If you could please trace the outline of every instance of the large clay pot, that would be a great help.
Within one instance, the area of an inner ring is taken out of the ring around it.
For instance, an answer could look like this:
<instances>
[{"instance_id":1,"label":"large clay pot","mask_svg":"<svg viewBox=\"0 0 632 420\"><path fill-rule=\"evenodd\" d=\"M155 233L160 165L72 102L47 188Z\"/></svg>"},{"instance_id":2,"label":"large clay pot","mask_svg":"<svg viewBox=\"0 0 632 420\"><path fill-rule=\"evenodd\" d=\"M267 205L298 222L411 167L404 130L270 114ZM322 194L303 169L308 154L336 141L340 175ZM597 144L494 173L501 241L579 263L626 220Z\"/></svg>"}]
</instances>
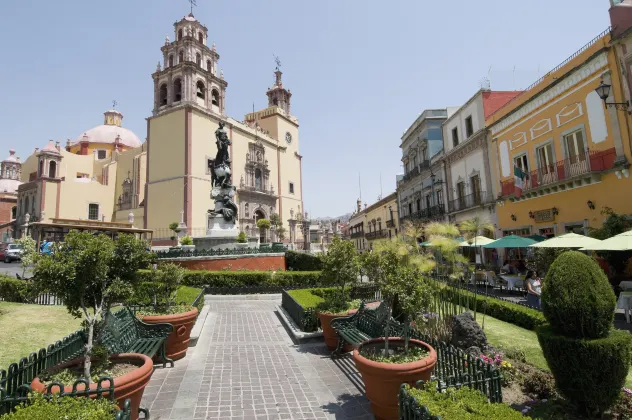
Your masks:
<instances>
[{"instance_id":1,"label":"large clay pot","mask_svg":"<svg viewBox=\"0 0 632 420\"><path fill-rule=\"evenodd\" d=\"M326 345L331 352L336 349L338 342L338 336L335 330L331 326L331 322L333 319L346 316L344 313L340 314L336 314L322 313L318 312L317 315L320 321L321 326ZM350 351L351 349L347 349L347 346L345 346L345 351Z\"/></svg>"},{"instance_id":2,"label":"large clay pot","mask_svg":"<svg viewBox=\"0 0 632 420\"><path fill-rule=\"evenodd\" d=\"M131 420L138 420L138 412L144 390L151 377L153 370L153 361L145 355L132 353L121 353L123 354L111 355L110 360L114 362L123 362L133 364L139 366L137 369L118 377L114 378L114 397L120 409L123 407L125 399L131 399ZM43 393L46 391L46 386L36 377L31 384L33 391ZM75 366L81 363L83 359L77 359L58 365L57 368L63 368ZM72 392L72 386L66 386L63 392L68 393ZM90 389L96 389L98 384L94 383L90 385ZM56 393L60 391L54 386L50 392ZM105 387L109 386L107 381L102 384ZM90 397L96 399L96 393ZM102 394L107 397L108 393Z\"/></svg>"},{"instance_id":3,"label":"large clay pot","mask_svg":"<svg viewBox=\"0 0 632 420\"><path fill-rule=\"evenodd\" d=\"M166 353L167 357L173 360L178 360L183 358L186 354L190 340L190 335L198 314L198 309L194 307L192 311L176 314L162 315L142 316L141 320L149 324L166 323L172 324L174 328L166 342Z\"/></svg>"},{"instance_id":4,"label":"large clay pot","mask_svg":"<svg viewBox=\"0 0 632 420\"><path fill-rule=\"evenodd\" d=\"M372 361L360 355L360 350L365 346L384 346L384 338L377 338L363 343L352 353L356 367L363 379L366 391L366 395L371 404L371 408L377 420L399 420L398 407L398 395L402 383L413 385L419 380L430 380L437 358L436 351L427 343L410 338L409 346L424 347L429 351L429 355L423 359L414 362L401 364L377 362ZM404 344L402 338L389 338L389 345L400 346Z\"/></svg>"}]
</instances>

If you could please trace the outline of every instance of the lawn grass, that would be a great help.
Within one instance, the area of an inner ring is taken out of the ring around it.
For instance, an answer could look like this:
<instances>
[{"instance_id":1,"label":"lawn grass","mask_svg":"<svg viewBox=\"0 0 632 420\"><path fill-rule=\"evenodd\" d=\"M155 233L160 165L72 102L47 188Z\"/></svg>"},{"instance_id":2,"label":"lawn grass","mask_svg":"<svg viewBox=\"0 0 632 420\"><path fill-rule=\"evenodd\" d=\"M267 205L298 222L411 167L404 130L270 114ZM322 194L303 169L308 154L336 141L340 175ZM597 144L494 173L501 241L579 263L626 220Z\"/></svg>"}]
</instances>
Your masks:
<instances>
[{"instance_id":1,"label":"lawn grass","mask_svg":"<svg viewBox=\"0 0 632 420\"><path fill-rule=\"evenodd\" d=\"M526 360L530 363L542 369L549 370L548 365L541 349L535 332L514 325L494 318L489 316L485 316L485 326L484 330L489 342L495 347L514 348L519 348L523 350L526 356ZM631 367L626 380L626 387L632 387L632 369ZM481 313L477 313L477 321L482 324L483 317Z\"/></svg>"},{"instance_id":2,"label":"lawn grass","mask_svg":"<svg viewBox=\"0 0 632 420\"><path fill-rule=\"evenodd\" d=\"M0 334L2 345L0 345L0 369L6 369L10 363L19 361L20 357L26 357L31 353L56 341L79 329L82 318L75 318L68 314L65 306L46 306L4 302L0 302Z\"/></svg>"},{"instance_id":3,"label":"lawn grass","mask_svg":"<svg viewBox=\"0 0 632 420\"><path fill-rule=\"evenodd\" d=\"M312 293L315 290L327 290L325 289L311 289L300 289L292 290L288 291L288 294L293 297L295 301L305 309L309 308L313 308L317 307L320 303L325 302L323 298Z\"/></svg>"}]
</instances>

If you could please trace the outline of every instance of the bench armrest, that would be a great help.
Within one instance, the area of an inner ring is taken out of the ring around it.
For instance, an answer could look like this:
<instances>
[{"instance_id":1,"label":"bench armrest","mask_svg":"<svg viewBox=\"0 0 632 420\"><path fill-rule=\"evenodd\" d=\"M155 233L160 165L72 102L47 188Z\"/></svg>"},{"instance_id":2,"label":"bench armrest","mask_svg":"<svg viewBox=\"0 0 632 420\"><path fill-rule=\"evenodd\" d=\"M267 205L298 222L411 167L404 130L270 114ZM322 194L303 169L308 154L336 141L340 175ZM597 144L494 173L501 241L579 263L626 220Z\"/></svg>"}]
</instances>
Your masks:
<instances>
[{"instance_id":1,"label":"bench armrest","mask_svg":"<svg viewBox=\"0 0 632 420\"><path fill-rule=\"evenodd\" d=\"M139 335L143 338L166 338L170 335L174 328L172 324L168 323L149 324L142 321L138 319L136 319Z\"/></svg>"},{"instance_id":2,"label":"bench armrest","mask_svg":"<svg viewBox=\"0 0 632 420\"><path fill-rule=\"evenodd\" d=\"M360 314L366 310L365 301L363 300L360 307L358 308L357 312L351 315L347 316L338 317L332 320L330 325L333 329L337 329L339 325L351 323L353 323L357 317L359 317Z\"/></svg>"}]
</instances>

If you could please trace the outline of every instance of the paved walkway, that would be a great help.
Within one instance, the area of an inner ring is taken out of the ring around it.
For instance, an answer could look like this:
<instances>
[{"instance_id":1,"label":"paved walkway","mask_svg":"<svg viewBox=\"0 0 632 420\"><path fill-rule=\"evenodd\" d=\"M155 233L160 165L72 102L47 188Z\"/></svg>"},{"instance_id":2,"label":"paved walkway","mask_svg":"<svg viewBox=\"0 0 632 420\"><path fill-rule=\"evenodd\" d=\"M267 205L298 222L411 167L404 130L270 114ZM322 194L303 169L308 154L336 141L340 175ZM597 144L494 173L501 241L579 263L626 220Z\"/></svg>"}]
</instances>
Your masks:
<instances>
[{"instance_id":1,"label":"paved walkway","mask_svg":"<svg viewBox=\"0 0 632 420\"><path fill-rule=\"evenodd\" d=\"M210 310L196 347L190 348L186 357L176 363L174 368L157 368L144 394L143 403L150 410L151 418L165 420L216 419L373 419L368 402L364 396L363 385L349 354L337 360L331 360L322 339L304 345L294 345L275 312L276 305L280 303L280 296L267 300L231 300L214 296L206 296Z\"/></svg>"}]
</instances>

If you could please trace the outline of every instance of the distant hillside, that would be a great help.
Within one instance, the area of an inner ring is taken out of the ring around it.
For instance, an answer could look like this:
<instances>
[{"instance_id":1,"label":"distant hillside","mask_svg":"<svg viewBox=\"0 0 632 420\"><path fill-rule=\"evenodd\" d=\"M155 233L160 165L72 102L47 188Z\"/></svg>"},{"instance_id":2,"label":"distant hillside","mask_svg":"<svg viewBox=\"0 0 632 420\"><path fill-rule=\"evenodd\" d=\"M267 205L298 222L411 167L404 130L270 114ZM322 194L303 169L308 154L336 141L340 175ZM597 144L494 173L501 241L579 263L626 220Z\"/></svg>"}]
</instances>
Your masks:
<instances>
[{"instance_id":1,"label":"distant hillside","mask_svg":"<svg viewBox=\"0 0 632 420\"><path fill-rule=\"evenodd\" d=\"M335 217L331 217L327 216L323 217L318 217L312 220L316 221L327 222L334 221L347 222L351 219L352 213L348 213L341 216Z\"/></svg>"}]
</instances>

